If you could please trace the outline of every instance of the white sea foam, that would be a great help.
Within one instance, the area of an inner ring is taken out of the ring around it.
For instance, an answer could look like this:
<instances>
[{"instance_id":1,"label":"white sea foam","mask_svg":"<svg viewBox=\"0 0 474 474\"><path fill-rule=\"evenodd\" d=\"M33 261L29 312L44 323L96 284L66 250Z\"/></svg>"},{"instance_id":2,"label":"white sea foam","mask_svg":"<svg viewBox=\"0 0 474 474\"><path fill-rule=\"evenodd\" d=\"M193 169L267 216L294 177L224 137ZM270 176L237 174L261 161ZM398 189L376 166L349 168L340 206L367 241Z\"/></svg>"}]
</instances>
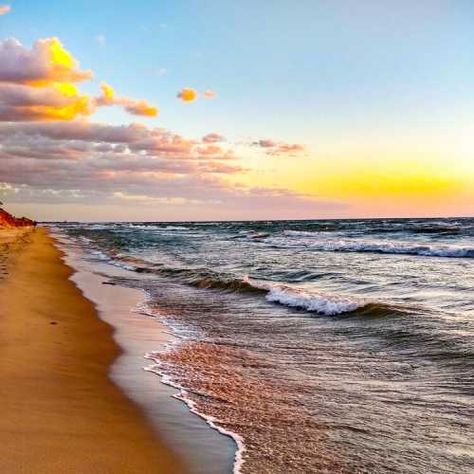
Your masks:
<instances>
[{"instance_id":1,"label":"white sea foam","mask_svg":"<svg viewBox=\"0 0 474 474\"><path fill-rule=\"evenodd\" d=\"M165 230L189 230L189 228L184 226L170 226L172 225L162 228Z\"/></svg>"},{"instance_id":2,"label":"white sea foam","mask_svg":"<svg viewBox=\"0 0 474 474\"><path fill-rule=\"evenodd\" d=\"M185 388L174 380L172 376L163 371L159 359L159 353L145 353L145 359L152 360L156 363L144 368L144 370L157 374L163 383L179 390L173 397L185 403L191 412L199 416L212 428L224 435L233 439L237 446L237 449L234 457L233 470L233 474L240 474L243 463L244 462L243 455L246 450L243 438L238 434L224 428L219 425L219 420L209 415L202 413L197 407L196 403L190 398L189 393Z\"/></svg>"},{"instance_id":3,"label":"white sea foam","mask_svg":"<svg viewBox=\"0 0 474 474\"><path fill-rule=\"evenodd\" d=\"M308 292L298 288L291 287L284 285L274 285L263 282L259 282L252 280L245 274L243 281L256 288L267 290L266 299L267 301L281 304L285 306L304 309L308 311L330 316L350 312L365 306L367 301L350 297L324 293Z\"/></svg>"},{"instance_id":4,"label":"white sea foam","mask_svg":"<svg viewBox=\"0 0 474 474\"><path fill-rule=\"evenodd\" d=\"M150 296L145 290L146 299L137 305L134 311L140 314L152 317L159 316L161 321L172 330L174 339L165 344L163 351L145 353L144 358L155 363L144 368L145 371L154 373L160 377L162 383L180 390L173 397L185 403L191 411L203 419L210 427L227 436L233 439L237 446L233 466L233 474L240 474L243 461L243 454L246 450L243 438L238 434L219 426L218 420L213 417L199 411L195 403L190 397L188 391L163 369L160 358L160 354L173 350L174 348L193 335L196 336L196 333L185 326L179 324L174 320L172 324L166 317L155 310L151 309L148 303Z\"/></svg>"},{"instance_id":5,"label":"white sea foam","mask_svg":"<svg viewBox=\"0 0 474 474\"><path fill-rule=\"evenodd\" d=\"M140 224L128 224L128 228L143 230L147 230L149 231L156 230L160 231L167 230L165 231L175 230L179 231L180 230L189 230L189 228L184 226L176 226L170 225L162 226L164 225Z\"/></svg>"},{"instance_id":6,"label":"white sea foam","mask_svg":"<svg viewBox=\"0 0 474 474\"><path fill-rule=\"evenodd\" d=\"M282 233L287 236L294 237L300 237L298 236L307 237L314 237L318 236L322 234L321 232L301 231L290 230L286 230Z\"/></svg>"},{"instance_id":7,"label":"white sea foam","mask_svg":"<svg viewBox=\"0 0 474 474\"><path fill-rule=\"evenodd\" d=\"M113 227L113 224L108 224L110 223L105 224L99 223L97 224L78 224L77 227L78 228L86 227L89 230L110 230L111 227Z\"/></svg>"},{"instance_id":8,"label":"white sea foam","mask_svg":"<svg viewBox=\"0 0 474 474\"><path fill-rule=\"evenodd\" d=\"M271 302L275 302L290 307L302 308L308 311L330 316L350 312L365 306L365 302L351 298L338 296L334 295L307 293L301 290L293 289L285 287L272 287L266 296L266 299Z\"/></svg>"},{"instance_id":9,"label":"white sea foam","mask_svg":"<svg viewBox=\"0 0 474 474\"><path fill-rule=\"evenodd\" d=\"M110 261L110 257L105 253L99 250L93 249L91 250L89 250L89 254L96 260L103 261Z\"/></svg>"}]
</instances>

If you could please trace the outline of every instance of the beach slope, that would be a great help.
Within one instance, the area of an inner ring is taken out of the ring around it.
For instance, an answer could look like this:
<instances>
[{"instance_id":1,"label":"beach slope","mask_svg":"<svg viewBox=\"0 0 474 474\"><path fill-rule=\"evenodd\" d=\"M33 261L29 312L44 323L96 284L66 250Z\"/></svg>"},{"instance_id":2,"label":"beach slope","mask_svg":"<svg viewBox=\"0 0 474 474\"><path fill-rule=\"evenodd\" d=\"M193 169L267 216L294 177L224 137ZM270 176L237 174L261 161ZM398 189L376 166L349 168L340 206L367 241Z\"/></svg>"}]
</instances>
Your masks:
<instances>
[{"instance_id":1,"label":"beach slope","mask_svg":"<svg viewBox=\"0 0 474 474\"><path fill-rule=\"evenodd\" d=\"M20 246L2 245L5 278L0 279L0 405L2 413L0 420L0 472L12 474L65 472L90 473L179 473L183 471L178 459L155 435L140 412L108 378L108 368L120 351L112 339L112 328L99 319L94 306L69 279L72 270L62 262L61 254L45 230L38 229L23 237Z\"/></svg>"}]
</instances>

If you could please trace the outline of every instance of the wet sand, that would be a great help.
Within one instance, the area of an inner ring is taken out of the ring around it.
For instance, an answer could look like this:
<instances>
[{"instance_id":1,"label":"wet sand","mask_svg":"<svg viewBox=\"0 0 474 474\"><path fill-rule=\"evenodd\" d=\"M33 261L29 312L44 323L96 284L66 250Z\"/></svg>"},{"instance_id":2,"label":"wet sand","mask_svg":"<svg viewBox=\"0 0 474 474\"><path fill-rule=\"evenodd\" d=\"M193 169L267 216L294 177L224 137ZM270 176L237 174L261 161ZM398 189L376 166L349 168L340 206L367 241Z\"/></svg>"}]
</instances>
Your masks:
<instances>
[{"instance_id":1,"label":"wet sand","mask_svg":"<svg viewBox=\"0 0 474 474\"><path fill-rule=\"evenodd\" d=\"M190 474L219 474L232 473L236 447L232 439L211 428L205 420L191 412L185 403L175 397L179 391L175 388L165 385L155 373L146 370L153 362L145 358L145 354L163 350L176 341L159 315L154 315L145 303L147 297L142 289L126 286L128 282L135 281L137 275L129 270L101 261L91 261L86 253L72 241L53 232L56 244L65 253L64 260L75 271L71 279L89 300L94 303L101 319L114 328L113 337L122 351L110 368L110 377L131 400L141 409L156 431L159 438L164 440L179 456Z\"/></svg>"},{"instance_id":2,"label":"wet sand","mask_svg":"<svg viewBox=\"0 0 474 474\"><path fill-rule=\"evenodd\" d=\"M62 255L44 230L39 229L31 233L14 238L0 230L0 402L2 413L0 420L0 471L11 474L24 473L76 472L85 473L182 473L183 469L181 462L156 435L141 412L108 378L109 367L119 354L119 349L113 340L111 327L99 319L94 306L69 279L73 271L60 260Z\"/></svg>"}]
</instances>

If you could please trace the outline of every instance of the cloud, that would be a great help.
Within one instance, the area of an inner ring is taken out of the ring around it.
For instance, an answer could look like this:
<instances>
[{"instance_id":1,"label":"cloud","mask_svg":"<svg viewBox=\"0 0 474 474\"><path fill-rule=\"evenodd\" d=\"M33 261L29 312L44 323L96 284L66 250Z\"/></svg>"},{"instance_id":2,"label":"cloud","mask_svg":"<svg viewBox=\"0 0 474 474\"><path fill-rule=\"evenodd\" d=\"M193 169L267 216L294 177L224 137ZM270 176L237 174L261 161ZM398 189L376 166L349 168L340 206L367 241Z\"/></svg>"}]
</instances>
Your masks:
<instances>
[{"instance_id":1,"label":"cloud","mask_svg":"<svg viewBox=\"0 0 474 474\"><path fill-rule=\"evenodd\" d=\"M126 111L134 115L153 117L158 114L158 109L145 101L123 97L116 97L112 88L106 84L102 83L102 95L97 97L81 93L76 83L93 78L93 71L80 69L79 62L64 47L57 37L37 40L31 49L27 49L16 39L7 39L0 42L0 121L53 121L62 120L66 121L86 117L94 113L97 107L114 104L123 106Z\"/></svg>"},{"instance_id":2,"label":"cloud","mask_svg":"<svg viewBox=\"0 0 474 474\"><path fill-rule=\"evenodd\" d=\"M101 82L100 89L101 87L102 94L99 98L98 96L97 102L101 105L113 105L114 103L116 94L114 89L110 85L105 82Z\"/></svg>"},{"instance_id":3,"label":"cloud","mask_svg":"<svg viewBox=\"0 0 474 474\"><path fill-rule=\"evenodd\" d=\"M272 140L268 139L262 139L255 142L254 141L254 145L264 148L272 148L277 146L277 143Z\"/></svg>"},{"instance_id":4,"label":"cloud","mask_svg":"<svg viewBox=\"0 0 474 474\"><path fill-rule=\"evenodd\" d=\"M178 98L184 102L191 102L196 100L198 96L198 94L196 90L192 88L182 88L177 94L177 98Z\"/></svg>"},{"instance_id":5,"label":"cloud","mask_svg":"<svg viewBox=\"0 0 474 474\"><path fill-rule=\"evenodd\" d=\"M102 81L101 85L102 95L96 98L96 104L101 106L116 105L120 105L124 107L126 111L134 115L140 116L155 117L158 115L158 109L144 100L139 100L117 96L114 89L108 84Z\"/></svg>"},{"instance_id":6,"label":"cloud","mask_svg":"<svg viewBox=\"0 0 474 474\"><path fill-rule=\"evenodd\" d=\"M130 99L126 99L126 102L123 104L126 111L134 115L144 116L151 117L156 117L158 114L158 109L154 106L150 105L150 104L143 100L138 101Z\"/></svg>"},{"instance_id":7,"label":"cloud","mask_svg":"<svg viewBox=\"0 0 474 474\"><path fill-rule=\"evenodd\" d=\"M90 115L94 109L94 103L88 96L79 92L75 83L92 78L92 72L81 70L78 62L63 46L57 38L49 38L36 41L31 50L27 49L18 41L14 39L7 39L0 42L0 121L70 120L77 117Z\"/></svg>"},{"instance_id":8,"label":"cloud","mask_svg":"<svg viewBox=\"0 0 474 474\"><path fill-rule=\"evenodd\" d=\"M217 143L225 141L225 139L222 135L213 132L203 136L202 141L204 143Z\"/></svg>"},{"instance_id":9,"label":"cloud","mask_svg":"<svg viewBox=\"0 0 474 474\"><path fill-rule=\"evenodd\" d=\"M299 144L291 144L281 143L277 145L277 147L271 152L274 154L297 154L305 151L306 149L305 145Z\"/></svg>"},{"instance_id":10,"label":"cloud","mask_svg":"<svg viewBox=\"0 0 474 474\"><path fill-rule=\"evenodd\" d=\"M94 76L91 70L82 71L79 67L79 63L64 47L57 37L36 40L31 50L26 49L18 40L12 38L0 41L0 82L7 82L40 86L49 84L53 82L76 82L90 79Z\"/></svg>"},{"instance_id":11,"label":"cloud","mask_svg":"<svg viewBox=\"0 0 474 474\"><path fill-rule=\"evenodd\" d=\"M76 140L88 142L113 143L126 144L145 139L150 136L165 133L160 129L151 129L141 124L117 125L112 125L90 122L82 122L46 123L0 124L0 138L3 140L16 140L20 137L27 137L40 136L54 140Z\"/></svg>"},{"instance_id":12,"label":"cloud","mask_svg":"<svg viewBox=\"0 0 474 474\"><path fill-rule=\"evenodd\" d=\"M307 147L301 144L293 144L281 142L277 142L273 140L269 139L262 139L253 142L251 145L266 149L266 154L271 155L290 155L294 156L305 152Z\"/></svg>"},{"instance_id":13,"label":"cloud","mask_svg":"<svg viewBox=\"0 0 474 474\"><path fill-rule=\"evenodd\" d=\"M265 209L273 206L279 209L303 208L308 209L323 205L313 197L281 189L265 188L250 188L230 182L227 178L245 171L229 149L211 143L203 146L202 141L186 137L162 128L152 128L137 124L119 126L80 121L76 122L12 123L0 124L0 181L9 187L8 199L24 202L114 204L138 200L149 206L160 202L189 209L190 205L199 207L207 212L210 206L216 209L231 209L237 205L253 209Z\"/></svg>"},{"instance_id":14,"label":"cloud","mask_svg":"<svg viewBox=\"0 0 474 474\"><path fill-rule=\"evenodd\" d=\"M178 91L177 96L181 101L186 102L192 102L198 99L199 95L198 91L193 88L187 87ZM217 97L217 93L210 89L208 89L201 93L201 96L205 99L213 99Z\"/></svg>"},{"instance_id":15,"label":"cloud","mask_svg":"<svg viewBox=\"0 0 474 474\"><path fill-rule=\"evenodd\" d=\"M200 141L185 137L162 128L150 128L140 124L134 124L118 126L89 122L58 123L34 123L0 124L0 131L1 153L11 153L15 156L19 150L28 150L29 156L34 157L37 151L41 157L46 143L50 152L55 146L59 151L72 148L88 154L92 152L101 153L128 154L128 157L135 156L137 160L152 158L193 161L202 163L202 157L206 156L211 160L219 159L221 155L227 155L228 150L213 144L201 146ZM122 155L116 159L123 159ZM70 157L66 153L65 158Z\"/></svg>"},{"instance_id":16,"label":"cloud","mask_svg":"<svg viewBox=\"0 0 474 474\"><path fill-rule=\"evenodd\" d=\"M10 12L11 10L11 6L9 5L0 5L0 16L4 15Z\"/></svg>"},{"instance_id":17,"label":"cloud","mask_svg":"<svg viewBox=\"0 0 474 474\"><path fill-rule=\"evenodd\" d=\"M214 144L211 144L206 146L197 148L198 152L201 156L222 155L224 154L224 150L219 146Z\"/></svg>"},{"instance_id":18,"label":"cloud","mask_svg":"<svg viewBox=\"0 0 474 474\"><path fill-rule=\"evenodd\" d=\"M91 114L94 109L94 104L87 95L80 94L78 90L74 85L66 83L54 83L47 87L32 87L20 85L0 83L0 121L40 121L63 120L70 120L79 116L86 116Z\"/></svg>"},{"instance_id":19,"label":"cloud","mask_svg":"<svg viewBox=\"0 0 474 474\"><path fill-rule=\"evenodd\" d=\"M101 83L99 95L80 93L79 84L94 77L92 71L82 69L76 58L66 50L57 37L37 40L30 49L14 39L0 40L0 123L0 153L0 192L20 202L113 204L118 205L134 202L148 204L165 203L170 206L182 206L186 209L233 209L237 203L244 209L265 209L274 205L279 209L302 208L311 209L315 206L331 206L335 203L322 203L311 196L274 188L250 188L237 183L238 175L246 172L239 162L234 150L221 134L211 132L198 139L190 138L163 128L152 128L141 124L111 125L92 122L85 120L100 107L120 106L133 115L153 117L158 114L157 108L145 101L120 95L106 82ZM301 145L261 140L254 143L272 154L291 154L300 151ZM185 88L177 96L187 103L197 99L198 93L195 89ZM208 98L216 96L211 90L201 94Z\"/></svg>"},{"instance_id":20,"label":"cloud","mask_svg":"<svg viewBox=\"0 0 474 474\"><path fill-rule=\"evenodd\" d=\"M213 91L215 90L208 89L207 90L203 92L202 96L207 99L213 99L217 97L217 92Z\"/></svg>"}]
</instances>

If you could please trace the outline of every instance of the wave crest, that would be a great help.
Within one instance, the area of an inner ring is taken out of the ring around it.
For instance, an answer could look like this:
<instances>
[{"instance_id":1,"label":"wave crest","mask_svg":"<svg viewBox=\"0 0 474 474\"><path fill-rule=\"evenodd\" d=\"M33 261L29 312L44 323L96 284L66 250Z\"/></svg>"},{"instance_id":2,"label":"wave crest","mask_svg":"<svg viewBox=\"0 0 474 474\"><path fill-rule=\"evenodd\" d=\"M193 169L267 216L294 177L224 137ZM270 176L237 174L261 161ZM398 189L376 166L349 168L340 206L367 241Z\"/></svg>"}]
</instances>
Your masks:
<instances>
[{"instance_id":1,"label":"wave crest","mask_svg":"<svg viewBox=\"0 0 474 474\"><path fill-rule=\"evenodd\" d=\"M281 287L271 288L266 296L267 301L272 302L276 302L286 306L302 309L310 312L314 312L330 316L351 312L363 307L366 303L349 298L333 295L313 294L309 294L299 290Z\"/></svg>"}]
</instances>

